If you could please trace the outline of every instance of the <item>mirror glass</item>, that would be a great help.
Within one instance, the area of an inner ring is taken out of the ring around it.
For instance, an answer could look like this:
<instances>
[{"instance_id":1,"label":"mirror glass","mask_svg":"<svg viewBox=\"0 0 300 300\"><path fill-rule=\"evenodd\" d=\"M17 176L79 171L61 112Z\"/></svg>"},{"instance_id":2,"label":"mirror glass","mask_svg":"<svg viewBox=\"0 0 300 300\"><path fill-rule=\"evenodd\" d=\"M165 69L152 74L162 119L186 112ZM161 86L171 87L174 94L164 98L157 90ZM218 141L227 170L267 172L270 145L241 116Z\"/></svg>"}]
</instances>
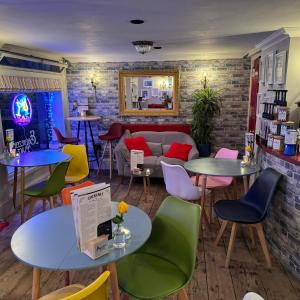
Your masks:
<instances>
[{"instance_id":1,"label":"mirror glass","mask_svg":"<svg viewBox=\"0 0 300 300\"><path fill-rule=\"evenodd\" d=\"M120 113L124 115L176 115L178 110L178 72L165 72L152 71L147 74L146 71L131 71L124 73L125 72L120 73Z\"/></svg>"}]
</instances>

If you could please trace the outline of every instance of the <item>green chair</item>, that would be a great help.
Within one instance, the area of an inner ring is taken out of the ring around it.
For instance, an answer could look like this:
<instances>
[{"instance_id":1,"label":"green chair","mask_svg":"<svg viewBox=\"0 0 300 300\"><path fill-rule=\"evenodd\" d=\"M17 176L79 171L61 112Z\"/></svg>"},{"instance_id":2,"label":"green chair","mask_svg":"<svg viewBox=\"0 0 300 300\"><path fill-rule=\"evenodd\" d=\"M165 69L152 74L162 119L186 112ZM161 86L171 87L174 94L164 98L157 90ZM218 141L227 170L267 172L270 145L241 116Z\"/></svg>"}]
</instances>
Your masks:
<instances>
[{"instance_id":1,"label":"green chair","mask_svg":"<svg viewBox=\"0 0 300 300\"><path fill-rule=\"evenodd\" d=\"M34 207L38 199L43 199L43 208L45 208L45 200L49 200L51 209L55 207L54 200L54 196L58 195L66 185L65 178L68 168L70 162L66 161L58 164L55 168L48 180L43 181L28 188L24 191L24 195L31 197L27 216L27 220L31 218Z\"/></svg>"},{"instance_id":2,"label":"green chair","mask_svg":"<svg viewBox=\"0 0 300 300\"><path fill-rule=\"evenodd\" d=\"M152 223L152 233L145 245L136 252L124 258L117 262L117 269L119 285L122 290L130 296L140 299L160 299L175 293L179 293L180 299L188 299L187 293L185 288L191 279L194 271L197 253L197 248L199 235L200 207L199 205L186 202L181 199L174 196L169 196L164 200L157 213Z\"/></svg>"}]
</instances>

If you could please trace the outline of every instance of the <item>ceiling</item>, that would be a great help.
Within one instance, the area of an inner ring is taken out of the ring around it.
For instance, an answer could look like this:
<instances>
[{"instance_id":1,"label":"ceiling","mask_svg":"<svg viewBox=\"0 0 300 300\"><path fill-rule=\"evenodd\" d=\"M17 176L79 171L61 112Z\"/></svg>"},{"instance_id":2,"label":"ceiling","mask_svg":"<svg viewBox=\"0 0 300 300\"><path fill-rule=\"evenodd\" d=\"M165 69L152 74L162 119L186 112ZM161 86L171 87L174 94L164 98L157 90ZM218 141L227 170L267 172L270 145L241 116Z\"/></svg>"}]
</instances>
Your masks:
<instances>
[{"instance_id":1,"label":"ceiling","mask_svg":"<svg viewBox=\"0 0 300 300\"><path fill-rule=\"evenodd\" d=\"M9 44L45 50L60 54L73 61L121 61L154 60L205 59L216 58L234 58L242 56L273 31L283 27L300 27L300 0L294 0L157 0L30 0L0 0L0 45ZM154 41L156 45L162 46L162 50L153 50L146 55L137 54L130 41L141 39ZM132 25L128 20L136 18L144 19L145 23L141 25Z\"/></svg>"}]
</instances>

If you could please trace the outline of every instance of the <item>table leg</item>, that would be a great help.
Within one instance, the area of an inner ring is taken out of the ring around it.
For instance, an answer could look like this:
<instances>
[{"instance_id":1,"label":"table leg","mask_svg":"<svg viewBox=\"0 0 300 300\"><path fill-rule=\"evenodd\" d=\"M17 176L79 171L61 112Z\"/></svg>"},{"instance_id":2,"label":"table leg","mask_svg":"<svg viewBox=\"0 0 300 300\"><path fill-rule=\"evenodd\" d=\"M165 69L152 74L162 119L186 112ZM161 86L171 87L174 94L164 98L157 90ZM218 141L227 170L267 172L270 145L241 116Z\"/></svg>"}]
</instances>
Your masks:
<instances>
[{"instance_id":1,"label":"table leg","mask_svg":"<svg viewBox=\"0 0 300 300\"><path fill-rule=\"evenodd\" d=\"M99 161L95 145L94 137L93 137L91 125L89 120L88 123L88 124L91 138L94 152L95 158L96 159L98 168L99 168Z\"/></svg>"},{"instance_id":2,"label":"table leg","mask_svg":"<svg viewBox=\"0 0 300 300\"><path fill-rule=\"evenodd\" d=\"M24 200L25 202L24 198L25 182L25 172L24 167L21 167L21 185L20 189L21 195L20 212L21 218L21 224L25 223L24 222Z\"/></svg>"},{"instance_id":3,"label":"table leg","mask_svg":"<svg viewBox=\"0 0 300 300\"><path fill-rule=\"evenodd\" d=\"M144 190L145 200L147 203L147 193L148 195L147 184L146 178L144 175L143 177L143 182Z\"/></svg>"},{"instance_id":4,"label":"table leg","mask_svg":"<svg viewBox=\"0 0 300 300\"><path fill-rule=\"evenodd\" d=\"M48 166L49 170L49 174L52 175L52 166L50 165Z\"/></svg>"},{"instance_id":5,"label":"table leg","mask_svg":"<svg viewBox=\"0 0 300 300\"><path fill-rule=\"evenodd\" d=\"M15 209L16 207L16 201L17 187L17 183L18 169L16 166L14 169L14 176L13 191L13 205Z\"/></svg>"},{"instance_id":6,"label":"table leg","mask_svg":"<svg viewBox=\"0 0 300 300\"><path fill-rule=\"evenodd\" d=\"M86 121L84 121L84 130L85 142L87 157L87 158L89 162L88 151L88 143L87 134L87 130Z\"/></svg>"},{"instance_id":7,"label":"table leg","mask_svg":"<svg viewBox=\"0 0 300 300\"><path fill-rule=\"evenodd\" d=\"M112 179L113 163L113 159L112 146L112 142L110 139L109 144L109 156L110 172L110 180Z\"/></svg>"},{"instance_id":8,"label":"table leg","mask_svg":"<svg viewBox=\"0 0 300 300\"><path fill-rule=\"evenodd\" d=\"M152 194L151 195L150 182L150 177L148 177L150 176L146 177L147 182L148 192L151 196Z\"/></svg>"},{"instance_id":9,"label":"table leg","mask_svg":"<svg viewBox=\"0 0 300 300\"><path fill-rule=\"evenodd\" d=\"M243 176L244 190L245 195L248 191L249 189L249 176Z\"/></svg>"},{"instance_id":10,"label":"table leg","mask_svg":"<svg viewBox=\"0 0 300 300\"><path fill-rule=\"evenodd\" d=\"M201 187L202 187L201 199L200 203L201 209L200 224L202 224L202 220L204 219L205 223L209 226L208 216L206 215L205 206L206 194L205 196L206 188L207 176L203 175L202 183Z\"/></svg>"},{"instance_id":11,"label":"table leg","mask_svg":"<svg viewBox=\"0 0 300 300\"><path fill-rule=\"evenodd\" d=\"M131 175L129 185L126 196L125 197L129 196L131 190L133 179L133 175Z\"/></svg>"},{"instance_id":12,"label":"table leg","mask_svg":"<svg viewBox=\"0 0 300 300\"><path fill-rule=\"evenodd\" d=\"M233 183L234 195L234 199L237 200L238 199L237 190L237 184L236 177L233 178Z\"/></svg>"},{"instance_id":13,"label":"table leg","mask_svg":"<svg viewBox=\"0 0 300 300\"><path fill-rule=\"evenodd\" d=\"M115 263L113 263L106 265L104 268L104 270L107 270L111 272L110 277L112 293L112 299L115 300L120 300L120 293L118 285L117 271L116 268Z\"/></svg>"},{"instance_id":14,"label":"table leg","mask_svg":"<svg viewBox=\"0 0 300 300\"><path fill-rule=\"evenodd\" d=\"M32 300L37 300L39 298L40 290L40 276L41 270L37 268L33 268L33 272L32 289Z\"/></svg>"},{"instance_id":15,"label":"table leg","mask_svg":"<svg viewBox=\"0 0 300 300\"><path fill-rule=\"evenodd\" d=\"M78 121L77 132L77 138L79 138L80 130L80 121Z\"/></svg>"}]
</instances>

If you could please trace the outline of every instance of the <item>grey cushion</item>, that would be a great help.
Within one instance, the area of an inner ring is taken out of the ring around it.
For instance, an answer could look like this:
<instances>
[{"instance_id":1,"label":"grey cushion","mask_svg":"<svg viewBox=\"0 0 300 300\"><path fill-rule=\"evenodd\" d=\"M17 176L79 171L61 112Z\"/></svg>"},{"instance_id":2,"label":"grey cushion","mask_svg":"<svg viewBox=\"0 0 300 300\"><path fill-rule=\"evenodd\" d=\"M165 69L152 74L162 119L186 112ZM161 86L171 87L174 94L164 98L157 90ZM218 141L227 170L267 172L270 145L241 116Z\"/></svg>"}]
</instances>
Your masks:
<instances>
[{"instance_id":1,"label":"grey cushion","mask_svg":"<svg viewBox=\"0 0 300 300\"><path fill-rule=\"evenodd\" d=\"M165 155L169 149L171 145L162 145L163 153L163 155Z\"/></svg>"},{"instance_id":2,"label":"grey cushion","mask_svg":"<svg viewBox=\"0 0 300 300\"><path fill-rule=\"evenodd\" d=\"M151 151L153 156L158 156L162 155L162 145L161 143L147 142L147 144L149 147Z\"/></svg>"}]
</instances>

